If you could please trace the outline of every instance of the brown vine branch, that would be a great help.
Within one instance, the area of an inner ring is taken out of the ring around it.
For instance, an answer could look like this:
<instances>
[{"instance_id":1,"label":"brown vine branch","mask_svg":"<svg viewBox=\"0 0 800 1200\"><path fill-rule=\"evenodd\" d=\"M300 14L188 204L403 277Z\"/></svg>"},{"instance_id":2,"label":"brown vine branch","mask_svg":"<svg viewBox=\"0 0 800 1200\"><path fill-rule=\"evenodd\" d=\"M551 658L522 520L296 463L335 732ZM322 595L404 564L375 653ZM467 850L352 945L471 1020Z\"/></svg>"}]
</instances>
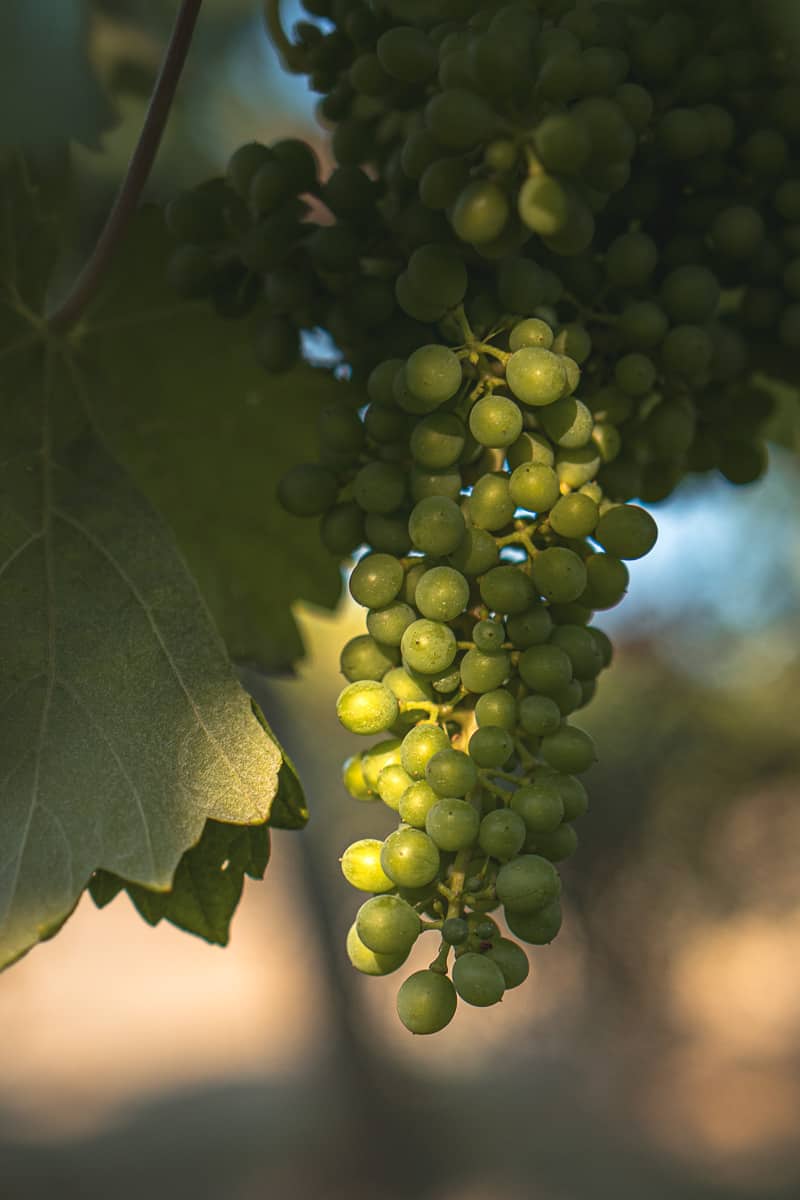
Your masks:
<instances>
[{"instance_id":1,"label":"brown vine branch","mask_svg":"<svg viewBox=\"0 0 800 1200\"><path fill-rule=\"evenodd\" d=\"M113 206L91 254L68 294L48 320L48 327L55 332L65 332L78 320L96 293L111 259L137 207L158 150L192 38L202 0L182 0L149 104L141 132Z\"/></svg>"}]
</instances>

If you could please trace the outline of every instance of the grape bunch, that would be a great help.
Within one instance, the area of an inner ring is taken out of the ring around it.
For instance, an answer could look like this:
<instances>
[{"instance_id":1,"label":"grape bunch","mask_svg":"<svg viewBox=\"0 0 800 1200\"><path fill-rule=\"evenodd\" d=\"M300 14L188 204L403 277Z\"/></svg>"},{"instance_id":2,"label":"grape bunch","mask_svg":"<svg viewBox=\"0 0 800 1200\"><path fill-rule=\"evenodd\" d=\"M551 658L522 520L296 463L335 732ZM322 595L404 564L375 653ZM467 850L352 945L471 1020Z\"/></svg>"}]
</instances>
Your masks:
<instances>
[{"instance_id":1,"label":"grape bunch","mask_svg":"<svg viewBox=\"0 0 800 1200\"><path fill-rule=\"evenodd\" d=\"M507 928L519 941L543 945L559 930L557 864L577 848L573 823L587 807L586 792L577 778L596 758L591 739L572 720L593 696L612 647L592 618L620 602L629 586L627 563L650 552L658 531L642 504L666 499L686 475L718 470L734 484L749 484L767 467L764 432L774 401L763 377L788 378L800 340L800 90L791 43L757 0L302 0L309 18L283 34L277 0L269 0L270 25L289 69L307 75L337 163L324 180L310 148L294 140L237 149L225 175L171 201L166 220L179 242L168 271L182 294L209 297L221 315L250 321L257 357L270 372L285 372L298 358L301 332L321 327L331 336L355 385L319 414L319 457L289 470L278 487L287 511L318 520L322 543L340 560L360 555L351 576L351 594L366 610L366 631L343 647L339 719L353 734L381 739L347 761L345 787L360 801L380 800L398 813L399 827L382 844L368 837L346 850L341 865L350 884L369 893L347 938L351 962L369 975L398 970L421 932L437 931L441 945L430 967L402 984L400 1018L414 1033L433 1032L450 1021L457 1001L490 1005L524 978L528 960L488 915L503 906Z\"/></svg>"}]
</instances>

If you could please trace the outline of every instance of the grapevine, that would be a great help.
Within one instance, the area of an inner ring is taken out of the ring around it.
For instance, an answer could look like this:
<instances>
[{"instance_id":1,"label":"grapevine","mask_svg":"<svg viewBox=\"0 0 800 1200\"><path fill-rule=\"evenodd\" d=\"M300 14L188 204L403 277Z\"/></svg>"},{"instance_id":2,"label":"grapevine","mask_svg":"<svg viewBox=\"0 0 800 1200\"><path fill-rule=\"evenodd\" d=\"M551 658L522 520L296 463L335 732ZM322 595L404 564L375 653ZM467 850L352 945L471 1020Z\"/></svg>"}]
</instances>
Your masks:
<instances>
[{"instance_id":1,"label":"grapevine","mask_svg":"<svg viewBox=\"0 0 800 1200\"><path fill-rule=\"evenodd\" d=\"M758 373L781 375L800 340L800 89L791 82L789 59L754 0L704 4L657 0L523 0L510 4L438 0L303 0L309 18L287 35L274 0L267 21L288 69L307 75L337 164L324 180L311 148L293 139L238 148L222 177L174 198L165 215L178 244L167 269L174 287L186 297L208 297L222 317L253 320L255 356L278 377L299 359L302 331L327 330L355 387L319 416L319 459L291 469L279 483L279 497L289 513L319 520L321 542L337 559L357 558L348 587L366 614L366 631L342 647L338 720L355 735L379 738L344 764L344 786L358 802L381 802L398 814L398 828L382 842L367 835L343 851L342 872L364 898L346 940L353 967L372 976L398 971L419 937L434 934L430 965L404 979L397 998L398 1017L413 1034L437 1033L452 1020L458 1002L489 1007L526 979L529 962L519 943L544 947L561 928L559 865L578 849L574 824L588 808L581 776L596 760L595 744L573 719L592 699L612 656L611 642L592 620L624 599L629 563L652 551L657 525L645 506L667 498L687 474L718 470L734 484L749 484L766 470L763 432L773 402ZM509 937L492 916L502 910Z\"/></svg>"}]
</instances>

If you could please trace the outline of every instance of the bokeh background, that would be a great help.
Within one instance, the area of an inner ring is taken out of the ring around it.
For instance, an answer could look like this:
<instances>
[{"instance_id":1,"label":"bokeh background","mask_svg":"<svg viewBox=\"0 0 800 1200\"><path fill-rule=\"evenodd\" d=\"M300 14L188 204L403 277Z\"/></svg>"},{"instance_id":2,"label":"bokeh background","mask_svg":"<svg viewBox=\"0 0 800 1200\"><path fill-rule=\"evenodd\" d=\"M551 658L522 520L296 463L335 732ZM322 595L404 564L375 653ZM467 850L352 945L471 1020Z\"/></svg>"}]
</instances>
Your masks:
<instances>
[{"instance_id":1,"label":"bokeh background","mask_svg":"<svg viewBox=\"0 0 800 1200\"><path fill-rule=\"evenodd\" d=\"M324 1200L415 1197L442 1200L674 1200L788 1200L800 1194L800 556L800 475L789 420L798 397L784 394L769 477L742 490L704 477L654 509L662 535L651 557L633 566L630 597L602 622L617 644L617 660L584 720L601 747L601 763L588 776L593 808L580 825L581 849L564 871L567 922L554 946L532 952L532 980L488 1012L461 1007L455 1023L434 1039L413 1039L396 1023L393 1001L398 979L362 980L347 965L342 942L357 900L338 873L337 857L352 838L387 831L392 815L349 799L340 784L339 763L353 747L333 717L339 646L360 628L360 616L345 600L335 614L299 609L308 654L295 679L245 678L301 770L313 816L306 834L276 833L266 881L247 885L230 946L222 952L167 926L148 929L123 895L101 914L85 899L60 935L0 977L0 1194L3 1200L216 1197L251 1200L287 1191ZM89 245L127 160L176 5L159 0L5 0L0 13L0 131L44 147L64 132L74 137L79 238ZM219 170L241 141L301 134L327 155L304 81L283 75L265 39L259 5L249 0L206 0L177 105L149 190L156 201Z\"/></svg>"}]
</instances>

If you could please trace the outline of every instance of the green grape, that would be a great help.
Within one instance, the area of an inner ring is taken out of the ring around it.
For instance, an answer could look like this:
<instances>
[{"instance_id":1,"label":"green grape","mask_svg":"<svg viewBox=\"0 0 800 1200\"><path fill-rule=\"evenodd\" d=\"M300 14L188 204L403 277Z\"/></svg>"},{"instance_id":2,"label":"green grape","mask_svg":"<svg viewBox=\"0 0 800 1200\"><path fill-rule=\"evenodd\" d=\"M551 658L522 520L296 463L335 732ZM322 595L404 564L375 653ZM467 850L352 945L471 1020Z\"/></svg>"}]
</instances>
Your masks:
<instances>
[{"instance_id":1,"label":"green grape","mask_svg":"<svg viewBox=\"0 0 800 1200\"><path fill-rule=\"evenodd\" d=\"M451 349L444 346L432 344L418 348L412 353L405 366L405 381L408 388L421 407L419 411L429 411L436 408L454 396L461 384L462 374L460 361Z\"/></svg>"},{"instance_id":2,"label":"green grape","mask_svg":"<svg viewBox=\"0 0 800 1200\"><path fill-rule=\"evenodd\" d=\"M477 784L478 778L476 766L467 754L448 747L439 750L428 760L425 769L425 778L437 794L443 797L463 797Z\"/></svg>"},{"instance_id":3,"label":"green grape","mask_svg":"<svg viewBox=\"0 0 800 1200\"><path fill-rule=\"evenodd\" d=\"M711 365L714 353L714 345L706 330L696 325L684 324L673 327L663 341L661 348L662 365L668 371L691 380L702 377Z\"/></svg>"},{"instance_id":4,"label":"green grape","mask_svg":"<svg viewBox=\"0 0 800 1200\"><path fill-rule=\"evenodd\" d=\"M546 763L556 770L565 774L579 774L589 769L597 759L596 749L592 738L584 731L564 724L558 731L542 738L540 752Z\"/></svg>"},{"instance_id":5,"label":"green grape","mask_svg":"<svg viewBox=\"0 0 800 1200\"><path fill-rule=\"evenodd\" d=\"M588 630L598 647L604 667L608 667L612 661L613 655L613 647L611 642L607 635L600 629L594 627Z\"/></svg>"},{"instance_id":6,"label":"green grape","mask_svg":"<svg viewBox=\"0 0 800 1200\"><path fill-rule=\"evenodd\" d=\"M657 245L648 235L642 232L634 232L621 235L613 241L606 252L605 267L608 279L613 286L628 289L635 289L645 285L655 269L659 257Z\"/></svg>"},{"instance_id":7,"label":"green grape","mask_svg":"<svg viewBox=\"0 0 800 1200\"><path fill-rule=\"evenodd\" d=\"M418 780L425 778L427 764L433 756L450 745L449 739L445 731L437 725L425 722L417 725L406 735L402 743L401 758L402 765L413 779Z\"/></svg>"},{"instance_id":8,"label":"green grape","mask_svg":"<svg viewBox=\"0 0 800 1200\"><path fill-rule=\"evenodd\" d=\"M736 205L724 210L717 215L711 225L710 238L715 250L726 258L735 259L748 259L758 250L765 236L765 226L763 218L758 210L746 205Z\"/></svg>"},{"instance_id":9,"label":"green grape","mask_svg":"<svg viewBox=\"0 0 800 1200\"><path fill-rule=\"evenodd\" d=\"M581 538L591 535L599 518L598 505L589 497L576 492L560 498L552 508L548 519L552 529L560 535L569 538Z\"/></svg>"},{"instance_id":10,"label":"green grape","mask_svg":"<svg viewBox=\"0 0 800 1200\"><path fill-rule=\"evenodd\" d=\"M519 705L519 722L525 732L532 736L541 736L554 732L559 728L561 721L561 715L558 707L552 699L543 695L531 695L524 698Z\"/></svg>"},{"instance_id":11,"label":"green grape","mask_svg":"<svg viewBox=\"0 0 800 1200\"><path fill-rule=\"evenodd\" d=\"M430 295L445 309L450 309L460 304L464 297L467 287L467 273L465 265L459 253L450 246L437 244L426 244L416 248L410 256L407 271L409 280L413 287L422 293Z\"/></svg>"},{"instance_id":12,"label":"green grape","mask_svg":"<svg viewBox=\"0 0 800 1200\"><path fill-rule=\"evenodd\" d=\"M656 369L652 361L644 355L639 353L630 353L619 360L615 366L614 378L617 384L626 394L636 397L644 396L651 391L656 381Z\"/></svg>"},{"instance_id":13,"label":"green grape","mask_svg":"<svg viewBox=\"0 0 800 1200\"><path fill-rule=\"evenodd\" d=\"M527 957L521 947L511 940L506 938L498 938L484 956L494 962L500 969L504 979L506 989L511 989L520 985L525 981L529 973L529 963Z\"/></svg>"},{"instance_id":14,"label":"green grape","mask_svg":"<svg viewBox=\"0 0 800 1200\"><path fill-rule=\"evenodd\" d=\"M545 60L541 68L537 83L538 91L544 98L554 101L567 101L577 96L581 90L583 75L583 66L579 55L571 51L567 51L553 54Z\"/></svg>"},{"instance_id":15,"label":"green grape","mask_svg":"<svg viewBox=\"0 0 800 1200\"><path fill-rule=\"evenodd\" d=\"M656 523L647 511L634 505L617 505L607 510L599 519L594 536L596 541L609 553L620 559L628 560L641 558L651 550L655 544L658 533Z\"/></svg>"},{"instance_id":16,"label":"green grape","mask_svg":"<svg viewBox=\"0 0 800 1200\"><path fill-rule=\"evenodd\" d=\"M552 862L560 862L574 854L578 845L578 837L571 825L564 824L551 834L536 834L531 840L533 846L538 854Z\"/></svg>"},{"instance_id":17,"label":"green grape","mask_svg":"<svg viewBox=\"0 0 800 1200\"><path fill-rule=\"evenodd\" d=\"M539 856L524 854L503 865L498 872L496 882L497 896L506 909L515 913L531 913L541 909L561 896L561 883L558 874L549 861Z\"/></svg>"},{"instance_id":18,"label":"green grape","mask_svg":"<svg viewBox=\"0 0 800 1200\"><path fill-rule=\"evenodd\" d=\"M346 940L346 951L350 962L354 968L363 974L376 977L387 975L398 969L406 960L408 956L408 951L397 954L378 954L366 947L359 937L355 922L349 929Z\"/></svg>"},{"instance_id":19,"label":"green grape","mask_svg":"<svg viewBox=\"0 0 800 1200\"><path fill-rule=\"evenodd\" d=\"M555 628L550 639L550 644L559 646L570 658L575 678L579 680L593 679L602 671L603 663L599 649L591 631L579 625L563 624Z\"/></svg>"},{"instance_id":20,"label":"green grape","mask_svg":"<svg viewBox=\"0 0 800 1200\"><path fill-rule=\"evenodd\" d=\"M380 858L382 843L376 839L362 839L351 844L345 851L340 861L342 872L348 883L358 890L375 893L384 893L392 890L395 884L385 873L380 864Z\"/></svg>"},{"instance_id":21,"label":"green grape","mask_svg":"<svg viewBox=\"0 0 800 1200\"><path fill-rule=\"evenodd\" d=\"M517 440L522 432L523 422L522 414L517 404L505 396L493 394L478 401L470 411L469 420L470 431L477 442L484 446L494 448L503 448L509 446Z\"/></svg>"},{"instance_id":22,"label":"green grape","mask_svg":"<svg viewBox=\"0 0 800 1200\"><path fill-rule=\"evenodd\" d=\"M472 638L476 648L480 651L488 653L501 649L505 639L505 630L503 624L496 620L484 619L476 623L472 631Z\"/></svg>"},{"instance_id":23,"label":"green grape","mask_svg":"<svg viewBox=\"0 0 800 1200\"><path fill-rule=\"evenodd\" d=\"M631 82L625 82L615 90L615 98L632 128L638 133L643 132L650 123L654 109L654 103L651 93L639 85Z\"/></svg>"},{"instance_id":24,"label":"green grape","mask_svg":"<svg viewBox=\"0 0 800 1200\"><path fill-rule=\"evenodd\" d=\"M521 787L516 790L511 799L511 808L520 817L529 833L534 834L552 832L560 826L565 814L563 799L555 780L549 777L543 777Z\"/></svg>"},{"instance_id":25,"label":"green grape","mask_svg":"<svg viewBox=\"0 0 800 1200\"><path fill-rule=\"evenodd\" d=\"M386 672L381 681L394 693L398 700L410 701L417 700L432 700L432 690L429 683L419 677L413 678L403 667L396 667Z\"/></svg>"},{"instance_id":26,"label":"green grape","mask_svg":"<svg viewBox=\"0 0 800 1200\"><path fill-rule=\"evenodd\" d=\"M643 349L653 349L662 342L669 328L669 320L661 307L651 301L644 300L631 303L622 312L617 323L617 329L627 343Z\"/></svg>"},{"instance_id":27,"label":"green grape","mask_svg":"<svg viewBox=\"0 0 800 1200\"><path fill-rule=\"evenodd\" d=\"M258 142L252 142L243 145L234 152L227 164L227 177L232 187L242 199L247 199L251 182L257 171L266 163L272 160L272 151Z\"/></svg>"},{"instance_id":28,"label":"green grape","mask_svg":"<svg viewBox=\"0 0 800 1200\"><path fill-rule=\"evenodd\" d=\"M312 148L302 139L289 138L276 141L271 148L272 154L282 163L291 176L292 186L296 193L303 193L313 190L317 181L319 164Z\"/></svg>"},{"instance_id":29,"label":"green grape","mask_svg":"<svg viewBox=\"0 0 800 1200\"><path fill-rule=\"evenodd\" d=\"M397 513L384 515L375 513L367 513L364 520L365 538L375 551L398 556L405 555L410 548L410 540L408 532L408 512L404 509Z\"/></svg>"},{"instance_id":30,"label":"green grape","mask_svg":"<svg viewBox=\"0 0 800 1200\"><path fill-rule=\"evenodd\" d=\"M384 554L369 554L359 561L351 574L349 584L350 593L357 603L368 608L384 608L395 600L403 586L404 574L402 564L394 557Z\"/></svg>"},{"instance_id":31,"label":"green grape","mask_svg":"<svg viewBox=\"0 0 800 1200\"><path fill-rule=\"evenodd\" d=\"M398 656L393 648L378 644L372 636L360 635L346 642L340 657L340 669L345 678L352 683L364 680L382 680L389 669L395 665Z\"/></svg>"},{"instance_id":32,"label":"green grape","mask_svg":"<svg viewBox=\"0 0 800 1200\"><path fill-rule=\"evenodd\" d=\"M389 835L383 845L380 857L381 865L386 874L396 885L409 888L421 887L431 882L439 872L440 860L439 852L433 841L426 833L414 828L403 828Z\"/></svg>"},{"instance_id":33,"label":"green grape","mask_svg":"<svg viewBox=\"0 0 800 1200\"><path fill-rule=\"evenodd\" d=\"M514 742L508 731L498 726L483 725L472 734L469 743L469 755L479 768L500 768L507 762L514 752Z\"/></svg>"},{"instance_id":34,"label":"green grape","mask_svg":"<svg viewBox=\"0 0 800 1200\"><path fill-rule=\"evenodd\" d=\"M612 608L621 601L627 591L629 580L629 573L623 562L618 558L608 553L598 553L590 556L584 561L587 572L587 599L592 609L601 610Z\"/></svg>"},{"instance_id":35,"label":"green grape","mask_svg":"<svg viewBox=\"0 0 800 1200\"><path fill-rule=\"evenodd\" d=\"M426 619L421 619L412 623L403 633L401 641L401 652L404 660L412 670L418 671L424 675L436 675L446 670L454 660L457 648L455 635L448 626L438 621Z\"/></svg>"},{"instance_id":36,"label":"green grape","mask_svg":"<svg viewBox=\"0 0 800 1200\"><path fill-rule=\"evenodd\" d=\"M676 267L663 281L660 291L660 300L666 312L674 323L700 324L712 318L716 313L719 305L721 294L720 284L715 275L705 267L692 265Z\"/></svg>"},{"instance_id":37,"label":"green grape","mask_svg":"<svg viewBox=\"0 0 800 1200\"><path fill-rule=\"evenodd\" d=\"M368 395L373 404L382 408L390 407L394 404L393 391L393 384L396 376L404 367L404 360L397 358L382 361L371 371L368 377L366 386ZM376 436L367 425L367 430L372 436ZM399 431L402 432L402 424Z\"/></svg>"},{"instance_id":38,"label":"green grape","mask_svg":"<svg viewBox=\"0 0 800 1200\"><path fill-rule=\"evenodd\" d=\"M499 552L494 538L486 531L468 525L462 541L450 557L453 566L466 576L472 578L483 574L495 566L499 559Z\"/></svg>"},{"instance_id":39,"label":"green grape","mask_svg":"<svg viewBox=\"0 0 800 1200\"><path fill-rule=\"evenodd\" d=\"M428 102L425 109L426 125L432 134L443 146L458 149L468 149L490 139L495 121L491 108L478 94L461 88L449 88L433 96Z\"/></svg>"},{"instance_id":40,"label":"green grape","mask_svg":"<svg viewBox=\"0 0 800 1200\"><path fill-rule=\"evenodd\" d=\"M559 481L555 471L550 466L531 461L522 463L513 470L509 483L510 494L516 505L534 512L546 512L556 503L560 495Z\"/></svg>"},{"instance_id":41,"label":"green grape","mask_svg":"<svg viewBox=\"0 0 800 1200\"><path fill-rule=\"evenodd\" d=\"M403 1024L411 1033L422 1035L439 1032L452 1020L457 1004L457 996L454 986L446 976L428 969L416 972L406 979L398 992L397 1003L398 1016Z\"/></svg>"},{"instance_id":42,"label":"green grape","mask_svg":"<svg viewBox=\"0 0 800 1200\"><path fill-rule=\"evenodd\" d=\"M539 348L549 350L553 346L554 338L553 331L546 322L538 318L528 318L516 324L509 335L509 345L512 352L527 347Z\"/></svg>"},{"instance_id":43,"label":"green grape","mask_svg":"<svg viewBox=\"0 0 800 1200\"><path fill-rule=\"evenodd\" d=\"M445 496L428 496L417 502L411 513L409 520L409 535L414 546L423 553L438 557L454 553L464 537L466 527L461 510L455 502Z\"/></svg>"},{"instance_id":44,"label":"green grape","mask_svg":"<svg viewBox=\"0 0 800 1200\"><path fill-rule=\"evenodd\" d=\"M573 322L561 327L553 347L563 358L563 364L567 371L570 363L580 366L590 357L592 349L592 342L591 337L584 326L575 322ZM574 385L577 386L577 378Z\"/></svg>"},{"instance_id":45,"label":"green grape","mask_svg":"<svg viewBox=\"0 0 800 1200\"><path fill-rule=\"evenodd\" d=\"M621 435L615 426L604 422L600 423L596 422L592 431L592 440L597 447L604 463L612 462L620 453L622 446ZM598 494L593 497L598 505L603 497L601 488L596 484L589 484L590 488Z\"/></svg>"},{"instance_id":46,"label":"green grape","mask_svg":"<svg viewBox=\"0 0 800 1200\"><path fill-rule=\"evenodd\" d=\"M456 201L469 182L469 162L461 156L438 157L427 166L419 180L419 196L422 203L428 208L435 211L442 211L450 208ZM446 307L454 307L458 300Z\"/></svg>"},{"instance_id":47,"label":"green grape","mask_svg":"<svg viewBox=\"0 0 800 1200\"><path fill-rule=\"evenodd\" d=\"M510 492L509 481L506 476L498 473L483 474L473 487L469 503L469 519L476 528L491 531L502 529L513 517L515 504Z\"/></svg>"},{"instance_id":48,"label":"green grape","mask_svg":"<svg viewBox=\"0 0 800 1200\"><path fill-rule=\"evenodd\" d=\"M461 661L460 666L461 683L467 691L475 693L484 693L496 690L507 680L511 671L511 662L507 653L503 651L488 653L480 651L476 648L468 650Z\"/></svg>"},{"instance_id":49,"label":"green grape","mask_svg":"<svg viewBox=\"0 0 800 1200\"><path fill-rule=\"evenodd\" d=\"M395 298L401 310L416 321L430 323L440 320L444 315L447 309L447 305L418 290L411 281L407 272L403 272L395 279Z\"/></svg>"},{"instance_id":50,"label":"green grape","mask_svg":"<svg viewBox=\"0 0 800 1200\"><path fill-rule=\"evenodd\" d=\"M464 241L480 246L491 242L501 234L509 219L510 208L506 194L498 185L492 182L475 180L464 187L457 197L451 211L451 221L455 234Z\"/></svg>"},{"instance_id":51,"label":"green grape","mask_svg":"<svg viewBox=\"0 0 800 1200\"><path fill-rule=\"evenodd\" d=\"M580 681L574 679L551 694L562 716L566 717L576 710L583 700L583 689Z\"/></svg>"},{"instance_id":52,"label":"green grape","mask_svg":"<svg viewBox=\"0 0 800 1200\"><path fill-rule=\"evenodd\" d=\"M364 777L362 756L358 754L348 758L343 765L342 778L345 788L352 797L363 802L372 802L378 799L377 795L371 790Z\"/></svg>"},{"instance_id":53,"label":"green grape","mask_svg":"<svg viewBox=\"0 0 800 1200\"><path fill-rule=\"evenodd\" d=\"M500 301L510 312L522 314L533 311L540 305L559 298L562 290L560 282L557 277L548 272L537 264L526 258L511 258L501 263L498 271L497 288ZM545 344L537 341L533 344L537 346Z\"/></svg>"},{"instance_id":54,"label":"green grape","mask_svg":"<svg viewBox=\"0 0 800 1200\"><path fill-rule=\"evenodd\" d=\"M449 945L456 946L461 945L466 942L469 936L469 927L468 923L465 919L457 917L452 917L445 920L442 927L442 939Z\"/></svg>"},{"instance_id":55,"label":"green grape","mask_svg":"<svg viewBox=\"0 0 800 1200\"><path fill-rule=\"evenodd\" d=\"M579 172L590 155L591 148L584 126L567 113L549 115L541 121L534 132L534 146L541 162L547 170L560 174L574 175Z\"/></svg>"},{"instance_id":56,"label":"green grape","mask_svg":"<svg viewBox=\"0 0 800 1200\"><path fill-rule=\"evenodd\" d=\"M594 421L591 411L583 402L572 396L565 396L547 407L540 415L540 419L550 439L559 446L568 449L577 449L587 444L591 438Z\"/></svg>"},{"instance_id":57,"label":"green grape","mask_svg":"<svg viewBox=\"0 0 800 1200\"><path fill-rule=\"evenodd\" d=\"M563 230L569 218L569 204L567 195L557 180L545 175L534 175L524 182L518 191L518 208L519 216L527 227L541 236L552 236Z\"/></svg>"},{"instance_id":58,"label":"green grape","mask_svg":"<svg viewBox=\"0 0 800 1200\"><path fill-rule=\"evenodd\" d=\"M486 853L499 861L504 862L514 858L522 848L526 838L527 832L524 822L517 812L504 808L486 814L480 823L479 844Z\"/></svg>"},{"instance_id":59,"label":"green grape","mask_svg":"<svg viewBox=\"0 0 800 1200\"><path fill-rule=\"evenodd\" d=\"M424 472L414 466L411 472L411 490L412 498L416 502L433 497L442 497L454 501L458 501L463 484L462 477L458 469L454 467L443 471Z\"/></svg>"},{"instance_id":60,"label":"green grape","mask_svg":"<svg viewBox=\"0 0 800 1200\"><path fill-rule=\"evenodd\" d=\"M407 955L420 932L420 920L413 908L402 898L390 895L380 895L365 901L358 910L355 925L358 938L369 950L382 955Z\"/></svg>"},{"instance_id":61,"label":"green grape","mask_svg":"<svg viewBox=\"0 0 800 1200\"><path fill-rule=\"evenodd\" d=\"M552 404L564 394L567 383L564 367L558 356L551 351L540 347L525 346L512 353L506 365L506 376L509 386L516 397L529 406L542 407Z\"/></svg>"},{"instance_id":62,"label":"green grape","mask_svg":"<svg viewBox=\"0 0 800 1200\"><path fill-rule=\"evenodd\" d=\"M516 724L516 703L513 696L506 689L499 688L481 694L475 704L475 716L479 727L487 727L496 726L508 731L513 730Z\"/></svg>"},{"instance_id":63,"label":"green grape","mask_svg":"<svg viewBox=\"0 0 800 1200\"><path fill-rule=\"evenodd\" d=\"M398 647L406 628L416 619L416 614L410 606L400 601L396 601L380 609L370 609L367 618L367 628L370 634L377 642L394 647Z\"/></svg>"},{"instance_id":64,"label":"green grape","mask_svg":"<svg viewBox=\"0 0 800 1200\"><path fill-rule=\"evenodd\" d=\"M391 514L402 505L406 494L406 481L404 472L395 463L369 462L359 470L353 482L353 497L357 504L367 513Z\"/></svg>"},{"instance_id":65,"label":"green grape","mask_svg":"<svg viewBox=\"0 0 800 1200\"><path fill-rule=\"evenodd\" d=\"M534 558L532 566L533 581L540 594L548 600L557 603L570 603L578 598L585 589L587 578L583 561L571 550L556 546L544 550ZM596 528L600 529L603 519L601 518Z\"/></svg>"},{"instance_id":66,"label":"green grape","mask_svg":"<svg viewBox=\"0 0 800 1200\"><path fill-rule=\"evenodd\" d=\"M552 621L551 616L547 608L540 604L523 613L511 615L507 623L507 635L516 648L523 649L546 642L552 629Z\"/></svg>"},{"instance_id":67,"label":"green grape","mask_svg":"<svg viewBox=\"0 0 800 1200\"><path fill-rule=\"evenodd\" d=\"M661 118L658 130L659 139L663 148L669 157L678 160L696 159L706 153L709 145L709 131L707 125L699 119L695 109L676 107L668 110Z\"/></svg>"},{"instance_id":68,"label":"green grape","mask_svg":"<svg viewBox=\"0 0 800 1200\"><path fill-rule=\"evenodd\" d=\"M278 499L282 506L291 514L297 516L318 516L335 505L338 489L335 475L328 469L317 464L301 464L290 469L281 479L278 486Z\"/></svg>"},{"instance_id":69,"label":"green grape","mask_svg":"<svg viewBox=\"0 0 800 1200\"><path fill-rule=\"evenodd\" d=\"M453 413L435 412L417 423L410 437L410 447L413 458L420 466L429 470L440 470L452 466L459 461L465 445L466 433L463 423Z\"/></svg>"},{"instance_id":70,"label":"green grape","mask_svg":"<svg viewBox=\"0 0 800 1200\"><path fill-rule=\"evenodd\" d=\"M460 672L458 666L453 666L444 673L433 680L433 687L435 691L443 695L448 695L454 692L459 688L460 682Z\"/></svg>"},{"instance_id":71,"label":"green grape","mask_svg":"<svg viewBox=\"0 0 800 1200\"><path fill-rule=\"evenodd\" d=\"M544 945L552 942L559 932L562 921L561 903L556 899L534 912L522 912L515 908L505 911L506 923L510 931L526 943L536 945Z\"/></svg>"},{"instance_id":72,"label":"green grape","mask_svg":"<svg viewBox=\"0 0 800 1200\"><path fill-rule=\"evenodd\" d=\"M423 617L442 622L452 621L464 611L469 601L469 584L463 575L453 568L444 566L430 568L421 578L417 586L415 596L415 605Z\"/></svg>"},{"instance_id":73,"label":"green grape","mask_svg":"<svg viewBox=\"0 0 800 1200\"><path fill-rule=\"evenodd\" d=\"M381 800L393 811L398 811L400 800L407 790L413 784L413 780L399 763L390 763L382 768L378 775L377 782L377 790Z\"/></svg>"},{"instance_id":74,"label":"green grape","mask_svg":"<svg viewBox=\"0 0 800 1200\"><path fill-rule=\"evenodd\" d=\"M363 735L375 734L388 730L395 722L399 714L399 708L395 695L381 683L373 680L365 680L350 684L341 692L336 705L337 716L341 724L351 732Z\"/></svg>"},{"instance_id":75,"label":"green grape","mask_svg":"<svg viewBox=\"0 0 800 1200\"><path fill-rule=\"evenodd\" d=\"M548 695L569 683L572 678L572 667L570 658L560 647L547 644L531 646L522 653L518 665L518 671L524 683L535 691Z\"/></svg>"},{"instance_id":76,"label":"green grape","mask_svg":"<svg viewBox=\"0 0 800 1200\"><path fill-rule=\"evenodd\" d=\"M500 1001L505 990L505 979L500 967L486 956L472 952L465 952L457 958L453 968L453 984L459 997L473 1006L484 1007L492 1005Z\"/></svg>"},{"instance_id":77,"label":"green grape","mask_svg":"<svg viewBox=\"0 0 800 1200\"><path fill-rule=\"evenodd\" d=\"M406 26L396 26L381 34L376 44L377 58L382 68L393 78L409 84L423 84L430 80L435 74L437 67L437 55L435 46L422 30Z\"/></svg>"},{"instance_id":78,"label":"green grape","mask_svg":"<svg viewBox=\"0 0 800 1200\"><path fill-rule=\"evenodd\" d=\"M503 564L488 571L480 580L480 594L484 603L490 611L508 614L518 614L526 611L536 602L536 593L528 575L517 566L510 564Z\"/></svg>"},{"instance_id":79,"label":"green grape","mask_svg":"<svg viewBox=\"0 0 800 1200\"><path fill-rule=\"evenodd\" d=\"M440 850L450 852L459 851L473 844L477 837L480 820L477 810L467 801L453 798L445 798L439 800L427 813L425 827L427 834Z\"/></svg>"},{"instance_id":80,"label":"green grape","mask_svg":"<svg viewBox=\"0 0 800 1200\"><path fill-rule=\"evenodd\" d=\"M402 821L406 824L424 830L428 811L439 801L439 797L425 780L417 780L406 790L400 799L398 813Z\"/></svg>"}]
</instances>

